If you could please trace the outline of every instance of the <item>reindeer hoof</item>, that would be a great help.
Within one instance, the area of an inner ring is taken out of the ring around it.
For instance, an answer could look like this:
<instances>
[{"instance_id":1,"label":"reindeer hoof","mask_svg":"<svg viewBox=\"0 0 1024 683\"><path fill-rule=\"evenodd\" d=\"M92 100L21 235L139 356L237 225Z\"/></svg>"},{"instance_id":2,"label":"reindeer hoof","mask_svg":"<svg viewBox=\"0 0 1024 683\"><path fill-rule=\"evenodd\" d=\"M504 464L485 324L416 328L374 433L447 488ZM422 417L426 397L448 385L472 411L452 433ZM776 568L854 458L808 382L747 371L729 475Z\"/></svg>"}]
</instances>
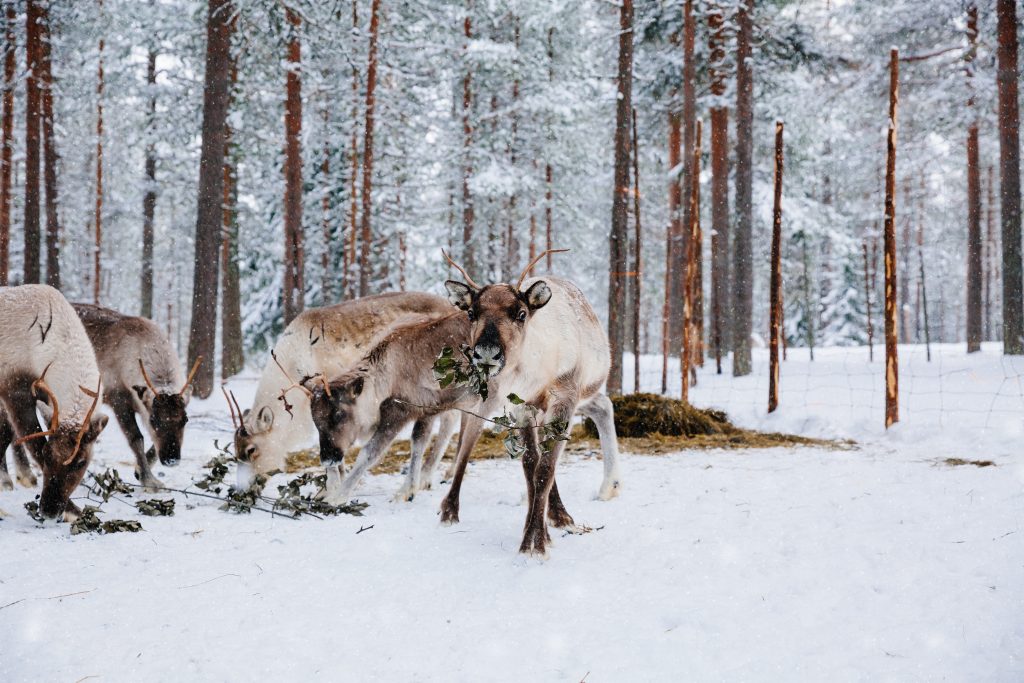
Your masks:
<instances>
[{"instance_id":1,"label":"reindeer hoof","mask_svg":"<svg viewBox=\"0 0 1024 683\"><path fill-rule=\"evenodd\" d=\"M412 502L415 497L415 491L404 487L394 494L392 501L397 503L402 502Z\"/></svg>"},{"instance_id":2,"label":"reindeer hoof","mask_svg":"<svg viewBox=\"0 0 1024 683\"><path fill-rule=\"evenodd\" d=\"M576 528L576 524L571 516L566 510L554 510L549 508L548 515L549 522L552 527L560 529L572 530Z\"/></svg>"},{"instance_id":3,"label":"reindeer hoof","mask_svg":"<svg viewBox=\"0 0 1024 683\"><path fill-rule=\"evenodd\" d=\"M542 559L546 559L548 555L546 547L548 539L548 533L546 528L540 529L528 529L525 534L520 549L520 553L525 555Z\"/></svg>"},{"instance_id":4,"label":"reindeer hoof","mask_svg":"<svg viewBox=\"0 0 1024 683\"><path fill-rule=\"evenodd\" d=\"M38 482L36 476L28 469L17 472L16 479L19 485L25 488L35 488Z\"/></svg>"},{"instance_id":5,"label":"reindeer hoof","mask_svg":"<svg viewBox=\"0 0 1024 683\"><path fill-rule=\"evenodd\" d=\"M9 491L14 489L13 483L8 475L4 474L0 474L0 491Z\"/></svg>"},{"instance_id":6,"label":"reindeer hoof","mask_svg":"<svg viewBox=\"0 0 1024 683\"><path fill-rule=\"evenodd\" d=\"M149 464L151 465L155 464L157 457L155 446L152 446L146 451L145 456Z\"/></svg>"},{"instance_id":7,"label":"reindeer hoof","mask_svg":"<svg viewBox=\"0 0 1024 683\"><path fill-rule=\"evenodd\" d=\"M442 504L441 513L441 524L447 526L457 524L460 522L459 518L458 507L450 504L446 498Z\"/></svg>"},{"instance_id":8,"label":"reindeer hoof","mask_svg":"<svg viewBox=\"0 0 1024 683\"><path fill-rule=\"evenodd\" d=\"M618 496L620 491L621 485L620 481L616 479L612 481L603 483L598 493L597 498L602 501L608 501Z\"/></svg>"}]
</instances>

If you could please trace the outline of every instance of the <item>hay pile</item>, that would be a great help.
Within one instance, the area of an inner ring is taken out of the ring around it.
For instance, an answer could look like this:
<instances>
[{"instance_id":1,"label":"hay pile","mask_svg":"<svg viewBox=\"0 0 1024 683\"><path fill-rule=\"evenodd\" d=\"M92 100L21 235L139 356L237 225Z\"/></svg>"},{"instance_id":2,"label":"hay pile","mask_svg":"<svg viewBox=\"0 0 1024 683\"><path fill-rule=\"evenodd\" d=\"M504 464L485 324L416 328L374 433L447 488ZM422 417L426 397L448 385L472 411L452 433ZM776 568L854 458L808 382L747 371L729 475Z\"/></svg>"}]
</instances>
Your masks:
<instances>
[{"instance_id":1,"label":"hay pile","mask_svg":"<svg viewBox=\"0 0 1024 683\"><path fill-rule=\"evenodd\" d=\"M615 424L621 451L646 455L657 455L695 449L734 449L811 446L842 450L854 447L852 442L828 441L786 434L758 432L739 428L730 423L726 414L718 410L696 408L681 401L652 394L634 394L612 398L615 414ZM600 445L595 426L589 419L573 428L566 452L579 453L600 453ZM370 471L375 474L398 473L406 466L410 452L410 442L395 441L378 466ZM508 457L502 436L496 432L484 430L470 459L481 460ZM316 448L288 454L285 472L296 472L306 468L319 466L319 457ZM453 438L445 457L446 462L455 456L458 438ZM346 454L346 466L350 468L358 454L357 447Z\"/></svg>"}]
</instances>

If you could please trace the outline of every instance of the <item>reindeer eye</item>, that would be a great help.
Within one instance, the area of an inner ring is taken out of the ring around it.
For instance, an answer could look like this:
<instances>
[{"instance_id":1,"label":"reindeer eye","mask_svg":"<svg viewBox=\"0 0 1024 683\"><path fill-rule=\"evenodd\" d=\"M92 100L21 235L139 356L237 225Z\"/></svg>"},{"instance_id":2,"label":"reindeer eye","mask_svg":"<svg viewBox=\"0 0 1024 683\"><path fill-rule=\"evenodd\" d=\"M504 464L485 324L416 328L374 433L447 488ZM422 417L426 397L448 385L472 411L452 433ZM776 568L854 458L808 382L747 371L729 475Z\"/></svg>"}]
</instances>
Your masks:
<instances>
[{"instance_id":1,"label":"reindeer eye","mask_svg":"<svg viewBox=\"0 0 1024 683\"><path fill-rule=\"evenodd\" d=\"M467 312L468 319L473 322L476 318L476 316L473 310L474 309L468 309Z\"/></svg>"},{"instance_id":2,"label":"reindeer eye","mask_svg":"<svg viewBox=\"0 0 1024 683\"><path fill-rule=\"evenodd\" d=\"M517 316L517 320L520 322L525 322L525 321L527 317L527 313L525 309L524 310L520 310Z\"/></svg>"}]
</instances>

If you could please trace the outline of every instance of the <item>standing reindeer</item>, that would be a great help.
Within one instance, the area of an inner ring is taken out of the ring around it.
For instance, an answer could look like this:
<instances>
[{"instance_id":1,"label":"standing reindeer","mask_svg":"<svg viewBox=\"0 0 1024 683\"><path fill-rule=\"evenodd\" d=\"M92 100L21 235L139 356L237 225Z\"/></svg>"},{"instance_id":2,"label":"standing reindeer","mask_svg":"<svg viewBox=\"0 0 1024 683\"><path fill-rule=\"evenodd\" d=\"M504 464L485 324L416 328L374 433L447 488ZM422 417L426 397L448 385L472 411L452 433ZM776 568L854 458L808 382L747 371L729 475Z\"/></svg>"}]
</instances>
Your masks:
<instances>
[{"instance_id":1,"label":"standing reindeer","mask_svg":"<svg viewBox=\"0 0 1024 683\"><path fill-rule=\"evenodd\" d=\"M350 368L397 323L447 315L451 306L441 297L423 293L388 293L361 298L322 308L308 309L295 318L283 332L272 354L274 362L267 363L261 376L251 410L239 411L234 439L236 456L240 460L238 485L245 488L253 471L261 473L283 468L288 450L299 446L314 433L307 392L293 395L294 405L282 399L294 383L291 377L306 378L316 375L335 376ZM445 424L437 438L446 444L455 428ZM329 479L340 479L340 468L327 467Z\"/></svg>"},{"instance_id":2,"label":"standing reindeer","mask_svg":"<svg viewBox=\"0 0 1024 683\"><path fill-rule=\"evenodd\" d=\"M0 401L18 437L16 444L26 444L43 472L43 486L40 501L40 512L49 519L64 515L66 519L76 518L79 509L68 499L84 476L92 456L92 445L108 422L105 415L94 415L102 389L100 374L92 347L81 322L72 307L57 290L45 285L25 285L0 289ZM37 415L37 401L48 401L43 413L49 413L49 427L45 432L40 430ZM10 430L4 429L0 435L0 454L5 452L11 436ZM1 476L10 483L5 466Z\"/></svg>"},{"instance_id":3,"label":"standing reindeer","mask_svg":"<svg viewBox=\"0 0 1024 683\"><path fill-rule=\"evenodd\" d=\"M130 316L92 304L72 304L82 322L95 351L104 386L103 401L110 406L136 458L135 475L146 488L158 488L161 482L153 475L151 467L157 457L164 466L175 466L180 459L185 426L188 421L186 409L192 393L191 381L203 359L198 359L186 379L176 355L169 342L155 323L145 318ZM154 445L147 451L135 415L140 417Z\"/></svg>"},{"instance_id":4,"label":"standing reindeer","mask_svg":"<svg viewBox=\"0 0 1024 683\"><path fill-rule=\"evenodd\" d=\"M548 421L568 424L578 408L595 422L601 438L605 475L598 497L604 501L618 495L620 483L612 403L602 391L610 369L610 352L604 329L583 293L570 282L556 278L525 278L541 256L526 267L516 284L477 285L462 268L458 268L467 282L449 280L445 284L451 302L465 313L471 324L470 341L474 359L502 387L483 404L482 415L492 414L509 393L515 393L540 412ZM549 539L545 519L557 461L566 443L557 440L548 452L542 452L535 429L528 431L523 461L529 507L520 553L545 555ZM469 451L460 447L452 487L442 506L442 519L455 521L458 514L458 499ZM475 439L482 428L482 420L467 423L461 437L464 443Z\"/></svg>"},{"instance_id":5,"label":"standing reindeer","mask_svg":"<svg viewBox=\"0 0 1024 683\"><path fill-rule=\"evenodd\" d=\"M563 280L536 281L524 294L519 289L536 260L523 272L516 286L494 285L497 290L515 292L515 303L508 301L504 310L521 332L529 320L536 334L524 340L509 334L509 342L497 349L488 347L488 340L475 346L477 364L489 366L492 379L504 369L511 370L490 383L486 402L465 387L439 388L430 363L444 347L472 346L479 337L477 315L489 313L484 306L464 308L462 283L448 282L453 303L467 311L425 322L397 327L354 368L329 382L322 380L312 388L311 412L321 437L321 458L338 458L357 437L372 434L343 484L328 491L328 499L335 503L347 500L362 475L379 460L394 437L409 421L416 421L409 475L400 495L412 496L417 488L423 450L414 444L419 422L443 410L464 410L463 426L453 487L442 509L444 523L458 522L458 497L466 462L483 428L483 416L500 412L510 391L528 399L528 403L568 420L578 408L599 426L606 475L598 497L606 500L618 494L618 454L610 401L599 391L607 375L609 363L607 343L596 317L578 288ZM556 527L574 524L558 497L551 464L550 480L542 482L541 525L546 513ZM529 474L538 458L535 433L526 439L534 451L528 471L528 486L532 503L534 484ZM423 466L428 482L435 462L433 452ZM556 347L539 348L538 338L549 337ZM543 552L544 548L526 547L525 539L523 552ZM554 298L552 306L543 316L541 310ZM474 285L473 292L485 289Z\"/></svg>"}]
</instances>

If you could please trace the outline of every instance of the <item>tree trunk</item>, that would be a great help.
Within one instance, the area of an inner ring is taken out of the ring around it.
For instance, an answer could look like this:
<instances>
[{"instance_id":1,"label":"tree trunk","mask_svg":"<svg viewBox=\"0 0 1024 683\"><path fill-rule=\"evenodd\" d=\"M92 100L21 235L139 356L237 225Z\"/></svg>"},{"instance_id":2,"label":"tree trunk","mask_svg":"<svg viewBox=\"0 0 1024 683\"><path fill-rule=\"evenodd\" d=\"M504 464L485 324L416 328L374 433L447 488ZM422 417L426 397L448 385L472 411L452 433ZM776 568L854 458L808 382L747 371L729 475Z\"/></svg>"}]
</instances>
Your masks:
<instances>
[{"instance_id":1,"label":"tree trunk","mask_svg":"<svg viewBox=\"0 0 1024 683\"><path fill-rule=\"evenodd\" d=\"M691 369L693 365L695 348L700 343L694 318L695 312L695 293L699 288L697 263L699 262L701 249L699 208L700 182L699 178L702 130L702 122L698 120L695 124L695 140L687 145L693 149L691 166L693 182L689 183L690 193L688 199L689 209L686 213L691 221L687 227L686 254L683 301L683 323L681 349L681 400L688 403L688 392L691 385Z\"/></svg>"},{"instance_id":2,"label":"tree trunk","mask_svg":"<svg viewBox=\"0 0 1024 683\"><path fill-rule=\"evenodd\" d=\"M892 48L890 58L889 119L887 139L887 153L885 191L884 257L885 275L885 331L886 353L886 395L885 424L887 428L898 421L898 368L897 345L897 253L895 232L896 206L896 157L899 68L898 63L898 50Z\"/></svg>"},{"instance_id":3,"label":"tree trunk","mask_svg":"<svg viewBox=\"0 0 1024 683\"><path fill-rule=\"evenodd\" d=\"M57 289L61 289L60 254L60 229L58 213L58 190L56 170L58 159L54 137L54 123L52 81L50 23L48 6L42 6L40 10L40 49L39 60L41 87L44 170L46 225L47 284Z\"/></svg>"},{"instance_id":4,"label":"tree trunk","mask_svg":"<svg viewBox=\"0 0 1024 683\"><path fill-rule=\"evenodd\" d=\"M688 242L693 222L691 215L693 204L690 200L693 191L695 168L693 163L696 134L695 52L696 22L693 9L693 0L685 0L683 7L683 56L682 93L683 97L682 122L682 164L682 196L684 196L682 222L684 237L682 246L684 260L688 258L689 250ZM696 273L695 290L691 295L690 300L696 339L692 342L693 364L703 366L703 285L702 248L698 247L696 253ZM696 225L700 234L699 219Z\"/></svg>"},{"instance_id":5,"label":"tree trunk","mask_svg":"<svg viewBox=\"0 0 1024 683\"><path fill-rule=\"evenodd\" d=\"M778 407L780 378L779 351L782 320L782 292L781 249L782 207L782 188L784 164L784 149L783 145L784 125L779 120L776 124L773 219L771 254L770 297L770 339L769 343L770 361L768 413L774 412Z\"/></svg>"},{"instance_id":6,"label":"tree trunk","mask_svg":"<svg viewBox=\"0 0 1024 683\"><path fill-rule=\"evenodd\" d=\"M546 234L546 248L548 252L546 256L546 267L549 274L552 268L553 230L553 168L549 159L545 167L545 212ZM548 80L549 86L553 85L554 75L554 55L553 38L554 28L549 28L547 34Z\"/></svg>"},{"instance_id":7,"label":"tree trunk","mask_svg":"<svg viewBox=\"0 0 1024 683\"><path fill-rule=\"evenodd\" d=\"M737 9L736 108L736 152L735 197L736 223L734 240L732 292L734 297L732 309L733 375L737 377L751 374L751 352L750 341L752 330L753 304L752 193L753 113L753 78L751 58L754 0L742 0ZM808 310L809 330L813 330L813 321Z\"/></svg>"},{"instance_id":8,"label":"tree trunk","mask_svg":"<svg viewBox=\"0 0 1024 683\"><path fill-rule=\"evenodd\" d=\"M668 348L670 355L681 352L683 317L683 281L685 277L685 264L682 185L680 175L682 160L682 144L681 115L670 103L668 117L668 158L669 172L668 195L669 231L666 246L666 283Z\"/></svg>"},{"instance_id":9,"label":"tree trunk","mask_svg":"<svg viewBox=\"0 0 1024 683\"><path fill-rule=\"evenodd\" d=\"M984 300L985 338L990 341L996 341L994 325L992 323L992 306L994 297L993 290L994 284L998 279L998 265L997 246L995 234L994 169L990 164L987 175L986 228L985 253L985 295Z\"/></svg>"},{"instance_id":10,"label":"tree trunk","mask_svg":"<svg viewBox=\"0 0 1024 683\"><path fill-rule=\"evenodd\" d=\"M640 207L639 169L638 154L637 118L636 109L632 108L632 143L633 173L634 237L633 282L632 294L633 332L632 337L634 361L634 393L640 392L640 356L641 352L640 341L641 301L642 285L642 229Z\"/></svg>"},{"instance_id":11,"label":"tree trunk","mask_svg":"<svg viewBox=\"0 0 1024 683\"><path fill-rule=\"evenodd\" d=\"M230 80L232 17L235 9L231 0L208 0L207 39L202 137L193 278L193 293L188 358L189 367L201 356L211 361L200 365L195 378L195 390L198 397L207 398L212 393L214 381L214 362L219 271L219 253L221 246L224 153Z\"/></svg>"},{"instance_id":12,"label":"tree trunk","mask_svg":"<svg viewBox=\"0 0 1024 683\"><path fill-rule=\"evenodd\" d=\"M469 183L473 172L472 153L472 137L473 131L471 121L472 97L472 70L468 62L469 44L472 34L472 0L467 0L467 8L463 24L464 39L463 48L463 81L462 104L463 150L462 197L463 229L462 237L463 245L463 266L472 279L478 277L474 241L474 205Z\"/></svg>"},{"instance_id":13,"label":"tree trunk","mask_svg":"<svg viewBox=\"0 0 1024 683\"><path fill-rule=\"evenodd\" d=\"M1003 257L1002 262L1003 284L1003 334L1005 354L1024 354L1024 280L1022 276L1020 157L1018 86L1018 45L1016 7L1015 0L997 0L998 26L998 47L997 51L1000 152L1000 191Z\"/></svg>"},{"instance_id":14,"label":"tree trunk","mask_svg":"<svg viewBox=\"0 0 1024 683\"><path fill-rule=\"evenodd\" d=\"M371 7L371 14L367 76L367 88L365 104L365 115L363 159L362 212L361 220L359 297L370 294L370 253L372 242L371 222L372 218L372 182L374 155L374 136L375 95L377 68L377 44L379 29L379 12L380 0L373 0Z\"/></svg>"},{"instance_id":15,"label":"tree trunk","mask_svg":"<svg viewBox=\"0 0 1024 683\"><path fill-rule=\"evenodd\" d=\"M141 316L153 319L153 281L154 235L155 208L157 199L155 141L156 91L156 50L150 47L147 64L147 88L149 94L145 167L146 186L143 201L143 249L141 271Z\"/></svg>"},{"instance_id":16,"label":"tree trunk","mask_svg":"<svg viewBox=\"0 0 1024 683\"><path fill-rule=\"evenodd\" d=\"M5 40L4 65L4 87L2 101L2 146L0 150L0 286L9 285L9 259L11 218L10 209L11 200L14 106L14 96L17 42L15 30L17 16L14 0L4 0Z\"/></svg>"},{"instance_id":17,"label":"tree trunk","mask_svg":"<svg viewBox=\"0 0 1024 683\"><path fill-rule=\"evenodd\" d=\"M23 283L28 284L40 282L40 223L39 204L40 182L39 176L40 158L40 116L41 98L39 88L39 57L41 50L40 22L41 0L29 0L27 4L26 25L26 59L27 63L25 124L26 122L24 233L24 268Z\"/></svg>"},{"instance_id":18,"label":"tree trunk","mask_svg":"<svg viewBox=\"0 0 1024 683\"><path fill-rule=\"evenodd\" d=\"M238 259L237 179L232 139L233 135L230 124L225 122L225 144L223 168L223 185L222 218L223 233L221 250L222 262L221 285L221 377L226 379L240 372L244 367L244 354L242 333L240 279ZM237 79L237 61L231 58L228 110L233 105L233 92ZM230 30L235 28L234 22Z\"/></svg>"},{"instance_id":19,"label":"tree trunk","mask_svg":"<svg viewBox=\"0 0 1024 683\"><path fill-rule=\"evenodd\" d=\"M321 205L321 226L323 246L321 257L321 305L328 305L334 302L334 281L332 263L332 256L333 252L330 215L331 203L331 192L333 184L330 174L330 160L331 150L329 134L329 109L326 101L324 103L322 113L324 129L323 157L321 163L322 190Z\"/></svg>"},{"instance_id":20,"label":"tree trunk","mask_svg":"<svg viewBox=\"0 0 1024 683\"><path fill-rule=\"evenodd\" d=\"M608 333L611 351L611 368L607 385L608 394L622 394L625 327L624 320L628 241L628 202L630 191L630 120L632 105L633 20L634 12L632 0L623 0L620 10L620 24L617 81L618 92L614 136L614 187L611 218L608 317Z\"/></svg>"},{"instance_id":21,"label":"tree trunk","mask_svg":"<svg viewBox=\"0 0 1024 683\"><path fill-rule=\"evenodd\" d=\"M355 297L355 278L358 212L358 175L360 164L360 157L358 147L358 109L359 73L355 60L351 60L352 68L351 94L352 108L350 127L350 166L349 189L350 193L349 212L349 235L343 248L345 255L343 259L344 265L342 276L342 296L350 299ZM352 31L354 40L358 27L358 0L352 0Z\"/></svg>"},{"instance_id":22,"label":"tree trunk","mask_svg":"<svg viewBox=\"0 0 1024 683\"><path fill-rule=\"evenodd\" d=\"M969 97L967 101L969 124L967 139L967 185L968 223L967 230L966 325L967 353L979 352L982 339L982 249L981 224L981 199L977 119L974 113L975 105L973 90L974 63L976 48L978 10L975 4L967 7L967 35L970 47L965 56L965 67Z\"/></svg>"},{"instance_id":23,"label":"tree trunk","mask_svg":"<svg viewBox=\"0 0 1024 683\"><path fill-rule=\"evenodd\" d=\"M873 335L874 331L872 317L872 283L871 270L869 266L868 245L866 240L862 243L863 251L864 271L866 318L866 331L869 350L869 362L873 362Z\"/></svg>"},{"instance_id":24,"label":"tree trunk","mask_svg":"<svg viewBox=\"0 0 1024 683\"><path fill-rule=\"evenodd\" d=\"M304 309L304 254L302 221L303 207L301 136L302 120L301 76L300 72L301 54L300 30L302 21L300 15L290 7L286 7L285 12L290 34L288 40L285 113L285 157L284 170L285 180L284 213L285 250L284 259L284 325L288 324Z\"/></svg>"},{"instance_id":25,"label":"tree trunk","mask_svg":"<svg viewBox=\"0 0 1024 683\"><path fill-rule=\"evenodd\" d=\"M93 302L99 305L102 280L102 223L103 201L103 137L104 131L103 108L103 99L105 87L104 70L104 52L105 40L101 37L99 43L99 51L96 93L97 99L96 146L96 172L94 226L94 262L93 285Z\"/></svg>"},{"instance_id":26,"label":"tree trunk","mask_svg":"<svg viewBox=\"0 0 1024 683\"><path fill-rule=\"evenodd\" d=\"M920 210L918 223L917 240L917 248L919 260L919 284L921 299L921 310L923 318L923 336L926 349L926 358L929 363L931 360L930 337L924 258L924 220L923 216L924 212L924 200L922 191L922 197L919 204ZM924 189L924 180L922 175L922 190Z\"/></svg>"},{"instance_id":27,"label":"tree trunk","mask_svg":"<svg viewBox=\"0 0 1024 683\"><path fill-rule=\"evenodd\" d=\"M715 355L717 373L722 374L721 357L729 348L730 325L727 318L730 301L730 238L728 192L728 109L719 102L711 108L712 236L711 240L712 262L711 312L712 318L712 343ZM708 20L711 81L711 91L715 98L722 98L726 93L725 52L725 23L720 5L712 4Z\"/></svg>"},{"instance_id":28,"label":"tree trunk","mask_svg":"<svg viewBox=\"0 0 1024 683\"><path fill-rule=\"evenodd\" d=\"M510 143L508 149L510 166L515 172L517 163L517 152L519 117L519 101L521 85L519 76L520 64L519 56L521 47L520 19L517 14L514 18L514 44L516 51L515 71L518 76L514 77L511 98L511 128ZM508 214L507 231L505 239L505 254L503 266L503 280L508 281L514 276L519 260L520 247L516 227L516 219L518 200L518 189L514 189L508 201Z\"/></svg>"}]
</instances>

